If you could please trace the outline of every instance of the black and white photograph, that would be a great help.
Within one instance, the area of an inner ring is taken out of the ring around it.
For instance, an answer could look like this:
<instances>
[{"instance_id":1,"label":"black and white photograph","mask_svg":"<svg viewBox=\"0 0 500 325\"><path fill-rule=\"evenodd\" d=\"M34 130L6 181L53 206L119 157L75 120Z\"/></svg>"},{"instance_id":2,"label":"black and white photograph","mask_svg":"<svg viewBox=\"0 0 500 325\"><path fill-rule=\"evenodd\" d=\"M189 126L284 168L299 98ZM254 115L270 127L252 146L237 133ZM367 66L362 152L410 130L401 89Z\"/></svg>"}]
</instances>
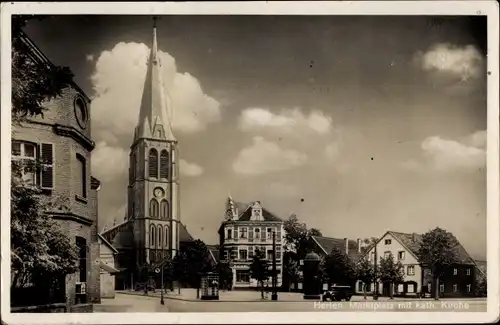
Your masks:
<instances>
[{"instance_id":1,"label":"black and white photograph","mask_svg":"<svg viewBox=\"0 0 500 325\"><path fill-rule=\"evenodd\" d=\"M394 322L423 321L431 311L438 322L459 322L482 319L492 321L498 318L499 214L498 2L492 1L446 1L358 2L254 2L228 3L60 3L2 4L2 317L6 324L71 322L102 324L159 322L199 323L329 322Z\"/></svg>"}]
</instances>

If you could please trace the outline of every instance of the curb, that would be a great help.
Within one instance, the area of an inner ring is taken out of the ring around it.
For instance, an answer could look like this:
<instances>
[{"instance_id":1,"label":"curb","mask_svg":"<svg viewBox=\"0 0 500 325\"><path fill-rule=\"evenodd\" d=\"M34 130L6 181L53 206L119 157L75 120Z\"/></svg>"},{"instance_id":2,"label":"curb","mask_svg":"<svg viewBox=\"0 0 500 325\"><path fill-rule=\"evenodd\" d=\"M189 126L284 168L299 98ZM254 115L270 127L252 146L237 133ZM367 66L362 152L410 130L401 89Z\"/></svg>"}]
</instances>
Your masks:
<instances>
[{"instance_id":1,"label":"curb","mask_svg":"<svg viewBox=\"0 0 500 325\"><path fill-rule=\"evenodd\" d=\"M176 297L164 295L164 299L168 299L181 301L192 302L234 302L238 303L261 302L275 302L272 300L260 300L262 299L256 300L209 300L205 301L205 300ZM419 299L413 298L407 299L394 299L374 300L366 299L368 300L352 301L350 302L396 302L431 301L435 301L433 298L423 298ZM461 300L470 301L488 301L484 298L472 298L467 299L457 298L449 298L447 299L441 299L436 301L459 301ZM159 298L161 297L157 295L145 295L137 293L132 292L120 291L116 291L117 294L121 294L141 296ZM277 300L276 302L296 303L309 302L321 302L320 300L316 301L308 300Z\"/></svg>"}]
</instances>

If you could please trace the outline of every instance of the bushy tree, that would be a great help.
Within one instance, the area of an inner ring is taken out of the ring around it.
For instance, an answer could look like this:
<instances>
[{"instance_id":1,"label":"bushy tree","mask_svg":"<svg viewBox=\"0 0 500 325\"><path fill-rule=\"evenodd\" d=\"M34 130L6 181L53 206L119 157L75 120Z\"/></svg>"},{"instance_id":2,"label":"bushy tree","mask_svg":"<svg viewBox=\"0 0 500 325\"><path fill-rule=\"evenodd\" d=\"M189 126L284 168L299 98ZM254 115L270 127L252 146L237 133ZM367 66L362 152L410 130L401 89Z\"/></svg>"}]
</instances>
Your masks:
<instances>
[{"instance_id":1,"label":"bushy tree","mask_svg":"<svg viewBox=\"0 0 500 325\"><path fill-rule=\"evenodd\" d=\"M439 300L439 280L445 271L447 269L457 262L459 243L457 239L449 232L438 227L422 235L421 243L417 255L422 266L429 268L433 278L433 283L435 299Z\"/></svg>"},{"instance_id":2,"label":"bushy tree","mask_svg":"<svg viewBox=\"0 0 500 325\"><path fill-rule=\"evenodd\" d=\"M284 252L283 257L283 281L282 285L288 290L290 289L290 283L299 281L300 270L299 266L299 262L297 261L295 253L291 252Z\"/></svg>"},{"instance_id":3,"label":"bushy tree","mask_svg":"<svg viewBox=\"0 0 500 325\"><path fill-rule=\"evenodd\" d=\"M362 258L356 265L356 275L357 279L363 283L363 291L365 301L367 298L367 291L366 286L372 284L370 283L375 283L376 277L375 269L373 264L369 263L369 262L366 258Z\"/></svg>"},{"instance_id":4,"label":"bushy tree","mask_svg":"<svg viewBox=\"0 0 500 325\"><path fill-rule=\"evenodd\" d=\"M73 273L77 270L78 252L76 245L61 228L57 222L45 212L56 209L62 210L66 208L62 201L52 200L42 195L38 189L25 185L18 176L19 165L14 162L12 165L13 169L11 180L11 265L14 274L11 285L15 287L22 287L28 285L28 282L40 284L46 284L64 275Z\"/></svg>"},{"instance_id":5,"label":"bushy tree","mask_svg":"<svg viewBox=\"0 0 500 325\"><path fill-rule=\"evenodd\" d=\"M356 277L355 265L349 257L344 252L337 248L333 248L331 252L321 261L320 268L322 272L323 278L328 281L329 284L348 285L352 286L355 281Z\"/></svg>"},{"instance_id":6,"label":"bushy tree","mask_svg":"<svg viewBox=\"0 0 500 325\"><path fill-rule=\"evenodd\" d=\"M388 256L381 258L378 271L378 277L381 282L385 284L389 284L389 293L392 300L393 297L393 286L396 284L404 281L404 267L399 261L395 262L394 257L391 252Z\"/></svg>"},{"instance_id":7,"label":"bushy tree","mask_svg":"<svg viewBox=\"0 0 500 325\"><path fill-rule=\"evenodd\" d=\"M217 274L218 272L219 279L219 283L220 283L222 288L228 289L231 287L233 279L233 273L231 268L230 267L228 262L224 261L220 261L217 263L216 270Z\"/></svg>"},{"instance_id":8,"label":"bushy tree","mask_svg":"<svg viewBox=\"0 0 500 325\"><path fill-rule=\"evenodd\" d=\"M199 292L202 276L208 272L213 271L212 263L207 246L200 240L196 240L189 243L183 243L180 248L173 261L173 273L177 280L190 286L197 289L197 296L199 299Z\"/></svg>"},{"instance_id":9,"label":"bushy tree","mask_svg":"<svg viewBox=\"0 0 500 325\"><path fill-rule=\"evenodd\" d=\"M250 276L257 281L260 286L261 290L261 298L264 299L264 283L271 275L270 265L269 261L265 257L265 253L261 250L256 250L251 262L250 267Z\"/></svg>"},{"instance_id":10,"label":"bushy tree","mask_svg":"<svg viewBox=\"0 0 500 325\"><path fill-rule=\"evenodd\" d=\"M285 241L289 246L293 247L298 259L303 259L307 253L311 251L313 246L312 242L310 240L312 236L322 236L321 231L315 228L308 229L306 224L299 222L298 218L294 213L284 223L285 237Z\"/></svg>"}]
</instances>

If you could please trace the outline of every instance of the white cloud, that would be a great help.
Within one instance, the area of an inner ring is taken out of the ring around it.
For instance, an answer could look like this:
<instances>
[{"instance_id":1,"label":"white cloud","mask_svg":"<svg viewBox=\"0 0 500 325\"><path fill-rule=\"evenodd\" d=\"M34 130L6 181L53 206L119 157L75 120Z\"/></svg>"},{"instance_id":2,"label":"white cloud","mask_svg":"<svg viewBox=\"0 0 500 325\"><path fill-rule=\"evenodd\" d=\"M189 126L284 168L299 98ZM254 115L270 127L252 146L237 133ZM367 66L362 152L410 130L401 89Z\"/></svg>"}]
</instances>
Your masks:
<instances>
[{"instance_id":1,"label":"white cloud","mask_svg":"<svg viewBox=\"0 0 500 325\"><path fill-rule=\"evenodd\" d=\"M313 131L318 134L326 134L332 129L332 121L329 116L325 116L323 112L319 111L312 111L307 115L303 113L298 109L289 109L283 110L278 114L272 112L266 109L260 108L248 108L243 111L240 117L239 124L241 130L246 131L259 130L265 128L272 128L287 132L294 132L299 133L306 130Z\"/></svg>"},{"instance_id":2,"label":"white cloud","mask_svg":"<svg viewBox=\"0 0 500 325\"><path fill-rule=\"evenodd\" d=\"M190 163L182 159L180 159L179 164L181 174L184 175L193 177L202 175L204 171L204 169L200 166L194 163Z\"/></svg>"},{"instance_id":3,"label":"white cloud","mask_svg":"<svg viewBox=\"0 0 500 325\"><path fill-rule=\"evenodd\" d=\"M482 63L483 59L481 54L476 47L469 45L462 47L456 46L446 43L440 43L435 45L427 51L418 53L416 58L424 70L433 71L438 71L447 72L461 77L465 79L472 77L477 77L481 75L482 69Z\"/></svg>"},{"instance_id":4,"label":"white cloud","mask_svg":"<svg viewBox=\"0 0 500 325\"><path fill-rule=\"evenodd\" d=\"M303 165L307 160L307 155L294 150L286 149L281 148L278 144L268 141L261 137L257 136L253 138L253 143L252 145L241 150L237 158L233 163L233 170L238 173L248 175L259 175L273 172L284 171Z\"/></svg>"},{"instance_id":5,"label":"white cloud","mask_svg":"<svg viewBox=\"0 0 500 325\"><path fill-rule=\"evenodd\" d=\"M429 137L423 141L421 146L427 157L432 167L439 170L449 170L459 168L477 168L485 166L486 162L486 153L483 142L481 142L481 133L475 133L469 137L469 144L442 138L438 136Z\"/></svg>"},{"instance_id":6,"label":"white cloud","mask_svg":"<svg viewBox=\"0 0 500 325\"><path fill-rule=\"evenodd\" d=\"M128 168L129 159L128 152L121 147L109 146L106 142L102 141L96 144L96 146L92 154L91 165L93 176L104 182L112 180L121 177L126 177Z\"/></svg>"},{"instance_id":7,"label":"white cloud","mask_svg":"<svg viewBox=\"0 0 500 325\"><path fill-rule=\"evenodd\" d=\"M113 136L124 136L131 137L131 133L137 122L143 88L149 50L147 46L143 44L122 42L117 44L110 50L102 52L97 59L95 69L91 79L95 92L95 97L92 103L92 113L95 130L113 130ZM202 130L210 123L220 120L220 105L215 99L205 94L198 80L188 73L179 73L174 58L167 53L159 52L163 73L163 82L170 100L173 120L172 124L175 131L194 132Z\"/></svg>"}]
</instances>

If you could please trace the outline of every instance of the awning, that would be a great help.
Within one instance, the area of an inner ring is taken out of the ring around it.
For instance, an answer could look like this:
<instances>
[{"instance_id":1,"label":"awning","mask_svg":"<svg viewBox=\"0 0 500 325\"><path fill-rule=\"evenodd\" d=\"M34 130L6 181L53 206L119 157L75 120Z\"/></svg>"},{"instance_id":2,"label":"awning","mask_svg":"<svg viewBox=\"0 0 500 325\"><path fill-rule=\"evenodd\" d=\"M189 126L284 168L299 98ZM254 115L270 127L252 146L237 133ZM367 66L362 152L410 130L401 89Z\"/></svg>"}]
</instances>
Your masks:
<instances>
[{"instance_id":1,"label":"awning","mask_svg":"<svg viewBox=\"0 0 500 325\"><path fill-rule=\"evenodd\" d=\"M100 268L107 272L111 274L117 273L121 272L120 271L112 266L109 265L105 263L101 260L100 263Z\"/></svg>"}]
</instances>

